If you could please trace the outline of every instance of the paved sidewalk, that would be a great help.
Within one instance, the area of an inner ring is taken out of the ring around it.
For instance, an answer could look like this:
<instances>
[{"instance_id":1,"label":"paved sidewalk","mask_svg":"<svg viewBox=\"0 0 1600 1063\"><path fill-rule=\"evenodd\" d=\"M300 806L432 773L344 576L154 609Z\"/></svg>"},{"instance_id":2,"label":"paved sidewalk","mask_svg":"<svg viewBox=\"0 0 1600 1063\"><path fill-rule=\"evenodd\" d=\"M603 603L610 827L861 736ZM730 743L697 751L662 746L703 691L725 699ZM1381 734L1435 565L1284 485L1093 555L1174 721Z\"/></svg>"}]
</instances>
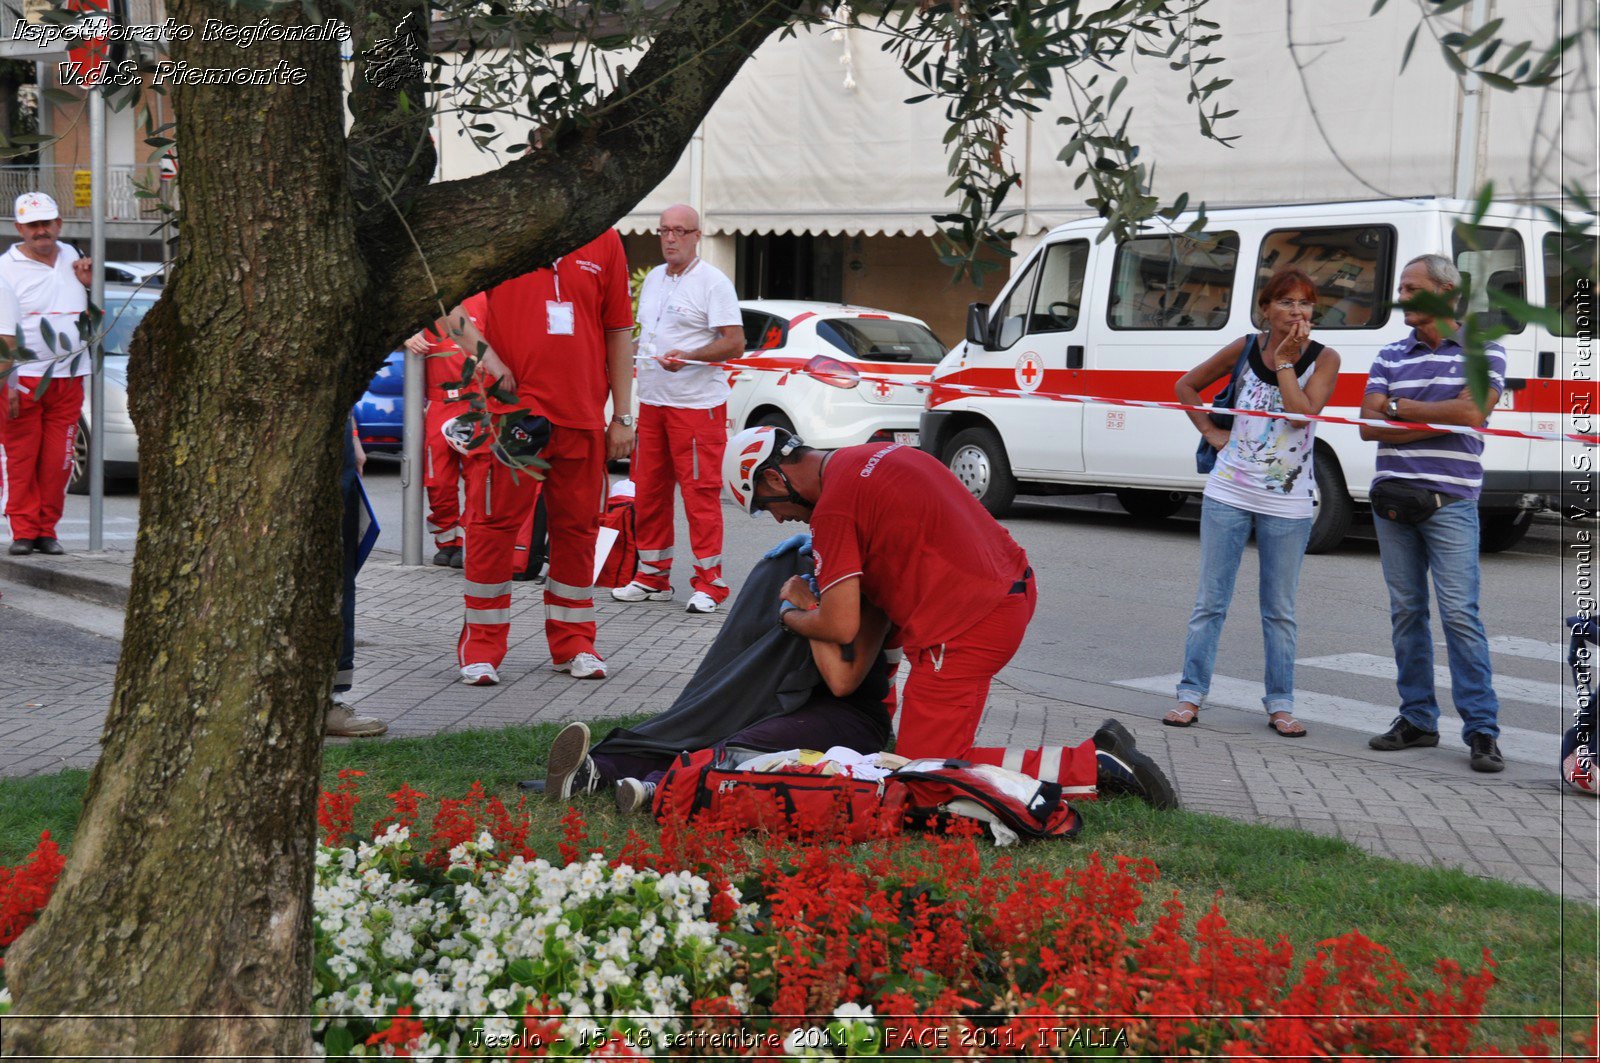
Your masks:
<instances>
[{"instance_id":1,"label":"paved sidewalk","mask_svg":"<svg viewBox=\"0 0 1600 1063\"><path fill-rule=\"evenodd\" d=\"M1005 679L995 685L980 737L986 744L1076 744L1108 715L1122 719L1177 782L1185 809L1345 838L1375 854L1423 864L1461 867L1471 874L1531 885L1591 903L1597 899L1600 802L1562 791L1550 766L1513 762L1497 777L1471 773L1463 749L1447 748L1387 755L1370 752L1348 732L1326 726L1293 743L1274 736L1252 716L1212 712L1200 728L1159 727L1150 696L1107 684L1062 681L1047 691ZM542 608L535 585L520 585L514 595L512 641L499 688L468 688L458 683L453 650L460 623L459 573L447 569L401 567L395 555L378 552L360 574L356 690L361 711L387 720L393 737L581 718L591 719L665 708L689 677L722 618L688 616L681 602L627 606L599 597L600 647L613 673L605 682L580 682L550 670L542 635ZM14 666L0 677L0 775L28 775L93 764L114 677L111 665L86 664L64 675L27 676ZM0 558L0 581L109 608L125 602L132 554L113 551L97 556Z\"/></svg>"}]
</instances>

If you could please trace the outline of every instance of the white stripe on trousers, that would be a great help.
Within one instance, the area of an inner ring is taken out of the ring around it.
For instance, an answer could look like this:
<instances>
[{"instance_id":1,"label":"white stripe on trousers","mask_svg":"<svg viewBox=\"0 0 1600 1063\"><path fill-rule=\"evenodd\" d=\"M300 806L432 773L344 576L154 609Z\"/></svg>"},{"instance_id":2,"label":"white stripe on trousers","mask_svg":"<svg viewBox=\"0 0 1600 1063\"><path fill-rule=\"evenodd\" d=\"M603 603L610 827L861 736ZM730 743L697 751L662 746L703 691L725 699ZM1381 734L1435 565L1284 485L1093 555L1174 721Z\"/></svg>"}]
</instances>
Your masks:
<instances>
[{"instance_id":1,"label":"white stripe on trousers","mask_svg":"<svg viewBox=\"0 0 1600 1063\"><path fill-rule=\"evenodd\" d=\"M464 611L466 623L487 625L500 624L508 624L510 619L510 608L488 609L466 607Z\"/></svg>"},{"instance_id":2,"label":"white stripe on trousers","mask_svg":"<svg viewBox=\"0 0 1600 1063\"><path fill-rule=\"evenodd\" d=\"M468 580L463 582L463 593L474 597L491 598L511 594L513 589L512 580L499 583L481 583Z\"/></svg>"},{"instance_id":3,"label":"white stripe on trousers","mask_svg":"<svg viewBox=\"0 0 1600 1063\"><path fill-rule=\"evenodd\" d=\"M593 598L593 585L581 587L562 583L553 579L547 579L545 588L546 592L564 598L575 600L588 600Z\"/></svg>"},{"instance_id":4,"label":"white stripe on trousers","mask_svg":"<svg viewBox=\"0 0 1600 1063\"><path fill-rule=\"evenodd\" d=\"M552 620L571 623L595 623L595 611L593 607L570 607L553 604L547 602L545 606L547 618Z\"/></svg>"}]
</instances>

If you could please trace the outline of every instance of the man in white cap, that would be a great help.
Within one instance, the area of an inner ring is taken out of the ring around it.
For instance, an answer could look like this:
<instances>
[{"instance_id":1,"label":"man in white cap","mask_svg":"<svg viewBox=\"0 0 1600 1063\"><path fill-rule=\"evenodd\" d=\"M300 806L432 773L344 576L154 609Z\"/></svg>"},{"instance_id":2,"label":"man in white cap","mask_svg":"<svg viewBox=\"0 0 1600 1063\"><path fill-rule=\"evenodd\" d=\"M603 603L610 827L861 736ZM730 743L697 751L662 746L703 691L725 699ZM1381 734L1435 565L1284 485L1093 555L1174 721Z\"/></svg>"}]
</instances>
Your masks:
<instances>
[{"instance_id":1,"label":"man in white cap","mask_svg":"<svg viewBox=\"0 0 1600 1063\"><path fill-rule=\"evenodd\" d=\"M55 533L71 474L75 439L84 397L83 378L93 370L80 331L80 317L87 309L87 288L92 278L92 263L58 240L63 226L55 200L40 191L22 194L15 200L15 224L21 240L0 256L0 279L15 292L21 311L20 337L24 350L6 379L5 458L8 487L5 509L13 538L9 551L12 555L64 553Z\"/></svg>"}]
</instances>

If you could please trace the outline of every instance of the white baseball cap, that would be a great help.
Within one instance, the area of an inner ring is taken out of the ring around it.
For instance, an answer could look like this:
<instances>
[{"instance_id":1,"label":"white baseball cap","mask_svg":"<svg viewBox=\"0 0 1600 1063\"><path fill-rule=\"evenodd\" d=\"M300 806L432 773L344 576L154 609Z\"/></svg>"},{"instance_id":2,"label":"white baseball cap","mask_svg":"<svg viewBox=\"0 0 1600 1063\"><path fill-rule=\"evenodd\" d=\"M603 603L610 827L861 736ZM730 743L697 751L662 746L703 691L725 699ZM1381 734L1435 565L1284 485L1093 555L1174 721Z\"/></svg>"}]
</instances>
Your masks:
<instances>
[{"instance_id":1,"label":"white baseball cap","mask_svg":"<svg viewBox=\"0 0 1600 1063\"><path fill-rule=\"evenodd\" d=\"M57 203L50 195L40 192L29 192L18 196L15 201L14 214L17 223L30 223L58 219L60 215Z\"/></svg>"}]
</instances>

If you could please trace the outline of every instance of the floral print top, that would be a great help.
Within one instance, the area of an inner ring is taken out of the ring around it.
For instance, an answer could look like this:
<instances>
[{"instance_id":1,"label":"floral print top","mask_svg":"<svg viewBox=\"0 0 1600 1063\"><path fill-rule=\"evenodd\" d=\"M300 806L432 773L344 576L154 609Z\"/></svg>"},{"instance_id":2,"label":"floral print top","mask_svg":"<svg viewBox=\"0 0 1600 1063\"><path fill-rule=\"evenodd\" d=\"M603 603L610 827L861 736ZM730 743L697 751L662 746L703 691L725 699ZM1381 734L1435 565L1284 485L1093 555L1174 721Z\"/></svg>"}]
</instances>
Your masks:
<instances>
[{"instance_id":1,"label":"floral print top","mask_svg":"<svg viewBox=\"0 0 1600 1063\"><path fill-rule=\"evenodd\" d=\"M1303 518L1312 517L1315 478L1313 465L1314 421L1297 425L1280 418L1236 416L1227 445L1222 448L1203 494L1235 507L1269 515ZM1251 365L1240 376L1239 391L1234 404L1237 409L1276 411L1283 410L1282 393L1276 385L1263 380ZM1314 371L1315 359L1305 364L1299 377L1302 388Z\"/></svg>"}]
</instances>

